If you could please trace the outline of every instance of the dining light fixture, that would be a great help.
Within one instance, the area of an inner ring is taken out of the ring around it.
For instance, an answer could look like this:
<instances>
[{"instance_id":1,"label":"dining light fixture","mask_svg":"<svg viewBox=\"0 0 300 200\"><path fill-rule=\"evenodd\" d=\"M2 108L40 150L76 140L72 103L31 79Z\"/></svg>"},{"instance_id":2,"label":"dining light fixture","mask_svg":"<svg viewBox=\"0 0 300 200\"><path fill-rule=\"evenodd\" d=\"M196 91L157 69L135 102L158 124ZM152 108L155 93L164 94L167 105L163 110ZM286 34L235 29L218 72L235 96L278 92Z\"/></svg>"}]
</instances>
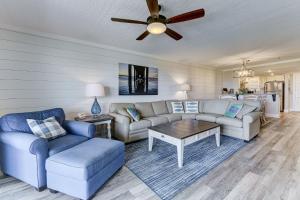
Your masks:
<instances>
[{"instance_id":1,"label":"dining light fixture","mask_svg":"<svg viewBox=\"0 0 300 200\"><path fill-rule=\"evenodd\" d=\"M233 72L233 78L240 78L253 77L255 74L254 70L250 69L248 69L246 68L246 64L250 62L250 60L243 60L243 62L242 66L240 70L237 70Z\"/></svg>"}]
</instances>

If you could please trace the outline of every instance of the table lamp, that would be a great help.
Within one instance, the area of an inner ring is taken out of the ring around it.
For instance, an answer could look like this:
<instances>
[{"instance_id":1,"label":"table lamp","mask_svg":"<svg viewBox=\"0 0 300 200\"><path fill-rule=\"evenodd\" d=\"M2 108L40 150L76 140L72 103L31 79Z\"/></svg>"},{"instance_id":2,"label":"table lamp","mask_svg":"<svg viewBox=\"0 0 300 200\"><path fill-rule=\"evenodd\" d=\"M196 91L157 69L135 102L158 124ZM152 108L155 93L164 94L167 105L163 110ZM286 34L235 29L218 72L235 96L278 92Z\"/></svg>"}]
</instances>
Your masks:
<instances>
[{"instance_id":1,"label":"table lamp","mask_svg":"<svg viewBox=\"0 0 300 200\"><path fill-rule=\"evenodd\" d=\"M191 85L184 83L186 84L181 84L179 87L179 91L183 91L185 94L185 99L188 99L188 93L186 92L191 91Z\"/></svg>"},{"instance_id":2,"label":"table lamp","mask_svg":"<svg viewBox=\"0 0 300 200\"><path fill-rule=\"evenodd\" d=\"M97 97L100 97L105 96L105 92L104 87L102 84L94 83L92 84L88 84L86 87L86 96L90 97L94 97L95 99L91 109L91 113L96 116L97 114L98 116L101 112L101 108L97 100Z\"/></svg>"}]
</instances>

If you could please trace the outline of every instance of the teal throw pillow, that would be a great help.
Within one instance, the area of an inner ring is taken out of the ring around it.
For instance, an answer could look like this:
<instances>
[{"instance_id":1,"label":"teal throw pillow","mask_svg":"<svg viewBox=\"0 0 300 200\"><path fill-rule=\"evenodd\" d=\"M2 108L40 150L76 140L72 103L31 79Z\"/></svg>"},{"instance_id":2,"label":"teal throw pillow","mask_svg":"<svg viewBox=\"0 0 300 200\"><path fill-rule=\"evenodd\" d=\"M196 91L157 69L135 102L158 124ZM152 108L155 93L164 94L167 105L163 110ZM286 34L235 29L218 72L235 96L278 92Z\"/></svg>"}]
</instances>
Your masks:
<instances>
[{"instance_id":1,"label":"teal throw pillow","mask_svg":"<svg viewBox=\"0 0 300 200\"><path fill-rule=\"evenodd\" d=\"M140 121L141 117L141 116L137 109L136 108L128 107L127 110L128 114L135 120L133 121Z\"/></svg>"},{"instance_id":2,"label":"teal throw pillow","mask_svg":"<svg viewBox=\"0 0 300 200\"><path fill-rule=\"evenodd\" d=\"M238 113L239 113L243 106L243 104L231 104L229 108L226 110L225 115L226 117L235 118Z\"/></svg>"}]
</instances>

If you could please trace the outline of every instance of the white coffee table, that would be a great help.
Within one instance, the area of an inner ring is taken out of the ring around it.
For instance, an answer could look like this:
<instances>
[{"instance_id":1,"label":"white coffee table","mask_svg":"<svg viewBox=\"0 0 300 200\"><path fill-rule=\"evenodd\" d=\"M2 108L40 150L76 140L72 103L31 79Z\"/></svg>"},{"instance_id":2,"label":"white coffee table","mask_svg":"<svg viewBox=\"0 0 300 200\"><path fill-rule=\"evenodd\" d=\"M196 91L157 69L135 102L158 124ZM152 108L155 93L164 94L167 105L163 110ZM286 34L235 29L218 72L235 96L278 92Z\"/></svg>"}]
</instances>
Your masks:
<instances>
[{"instance_id":1,"label":"white coffee table","mask_svg":"<svg viewBox=\"0 0 300 200\"><path fill-rule=\"evenodd\" d=\"M194 120L182 120L174 122L160 125L152 127L148 129L148 133L149 151L152 151L153 143L154 138L164 141L177 147L178 167L181 168L183 167L184 151L184 146L194 143L198 141L206 138L210 136L215 135L216 140L216 144L219 148L220 144L220 125L218 124L204 121Z\"/></svg>"}]
</instances>

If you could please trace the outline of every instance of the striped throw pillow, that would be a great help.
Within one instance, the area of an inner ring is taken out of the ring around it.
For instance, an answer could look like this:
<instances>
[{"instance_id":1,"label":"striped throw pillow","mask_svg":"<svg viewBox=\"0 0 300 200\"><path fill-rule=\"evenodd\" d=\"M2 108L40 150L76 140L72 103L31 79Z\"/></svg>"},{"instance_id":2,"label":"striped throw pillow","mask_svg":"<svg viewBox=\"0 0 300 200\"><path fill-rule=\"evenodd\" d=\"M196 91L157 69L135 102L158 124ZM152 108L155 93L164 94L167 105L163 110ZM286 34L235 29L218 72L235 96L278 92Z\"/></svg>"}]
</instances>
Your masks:
<instances>
[{"instance_id":1,"label":"striped throw pillow","mask_svg":"<svg viewBox=\"0 0 300 200\"><path fill-rule=\"evenodd\" d=\"M172 108L173 113L184 113L184 109L183 104L182 102L171 102Z\"/></svg>"},{"instance_id":2,"label":"striped throw pillow","mask_svg":"<svg viewBox=\"0 0 300 200\"><path fill-rule=\"evenodd\" d=\"M186 101L185 104L185 113L199 113L199 110L198 101Z\"/></svg>"},{"instance_id":3,"label":"striped throw pillow","mask_svg":"<svg viewBox=\"0 0 300 200\"><path fill-rule=\"evenodd\" d=\"M44 120L27 119L27 122L33 134L39 137L47 139L52 139L56 138L60 136L66 135L66 132L57 121L55 118L56 117L51 117Z\"/></svg>"}]
</instances>

